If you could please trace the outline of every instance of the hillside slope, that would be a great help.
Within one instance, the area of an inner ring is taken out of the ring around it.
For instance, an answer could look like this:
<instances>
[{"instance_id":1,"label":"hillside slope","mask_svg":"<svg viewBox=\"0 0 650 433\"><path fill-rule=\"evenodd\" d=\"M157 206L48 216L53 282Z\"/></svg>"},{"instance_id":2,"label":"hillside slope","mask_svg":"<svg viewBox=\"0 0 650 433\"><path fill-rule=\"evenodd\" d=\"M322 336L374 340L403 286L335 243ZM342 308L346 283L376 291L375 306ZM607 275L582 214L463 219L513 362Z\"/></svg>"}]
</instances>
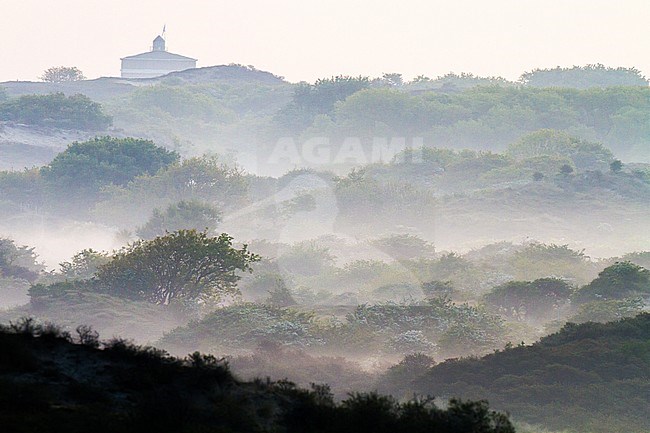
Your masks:
<instances>
[{"instance_id":1,"label":"hillside slope","mask_svg":"<svg viewBox=\"0 0 650 433\"><path fill-rule=\"evenodd\" d=\"M114 340L100 347L96 334L86 328L80 328L73 344L73 338L50 325L41 326L28 319L8 327L0 327L0 423L3 432L149 432L204 432L371 433L427 432L454 433L474 432L487 433L515 433L506 416L490 411L485 403L451 401L447 409L440 409L426 402L396 403L393 399L372 394L356 394L339 404L335 403L327 387L315 385L311 391L299 389L287 381L274 382L268 381L241 382L232 375L224 361L196 353L183 360L170 357L158 349L137 347L123 340Z\"/></svg>"},{"instance_id":2,"label":"hillside slope","mask_svg":"<svg viewBox=\"0 0 650 433\"><path fill-rule=\"evenodd\" d=\"M568 324L559 332L546 337L531 346L510 348L479 359L450 360L434 367L418 378L411 378L412 389L425 394L460 396L464 398L486 397L497 409L508 411L515 419L552 428L583 432L650 432L650 318L650 314L646 313L633 318L605 324L587 323L580 325Z\"/></svg>"}]
</instances>

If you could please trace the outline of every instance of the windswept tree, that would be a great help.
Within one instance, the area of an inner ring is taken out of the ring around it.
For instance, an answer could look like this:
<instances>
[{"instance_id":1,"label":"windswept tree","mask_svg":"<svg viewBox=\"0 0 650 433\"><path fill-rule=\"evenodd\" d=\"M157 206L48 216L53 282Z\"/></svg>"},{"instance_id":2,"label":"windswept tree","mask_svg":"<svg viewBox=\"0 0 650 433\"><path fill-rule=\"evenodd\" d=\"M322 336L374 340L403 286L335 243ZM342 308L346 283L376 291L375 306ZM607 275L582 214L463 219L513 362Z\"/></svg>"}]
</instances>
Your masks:
<instances>
[{"instance_id":1,"label":"windswept tree","mask_svg":"<svg viewBox=\"0 0 650 433\"><path fill-rule=\"evenodd\" d=\"M211 237L207 233L194 230L181 230L148 241L140 240L129 245L115 255L110 262L100 268L97 274L97 282L100 289L114 295L134 299L144 299L157 304L168 304L176 300L208 300L217 298L224 294L237 292L236 284L240 278L238 271L251 271L250 264L259 260L259 256L249 252L246 245L239 249L234 248L232 242L233 238L224 233L217 237Z\"/></svg>"},{"instance_id":2,"label":"windswept tree","mask_svg":"<svg viewBox=\"0 0 650 433\"><path fill-rule=\"evenodd\" d=\"M66 82L71 82L83 80L86 78L83 74L81 70L76 67L57 66L59 67L51 67L44 71L43 75L40 76L39 79L45 82L59 83Z\"/></svg>"}]
</instances>

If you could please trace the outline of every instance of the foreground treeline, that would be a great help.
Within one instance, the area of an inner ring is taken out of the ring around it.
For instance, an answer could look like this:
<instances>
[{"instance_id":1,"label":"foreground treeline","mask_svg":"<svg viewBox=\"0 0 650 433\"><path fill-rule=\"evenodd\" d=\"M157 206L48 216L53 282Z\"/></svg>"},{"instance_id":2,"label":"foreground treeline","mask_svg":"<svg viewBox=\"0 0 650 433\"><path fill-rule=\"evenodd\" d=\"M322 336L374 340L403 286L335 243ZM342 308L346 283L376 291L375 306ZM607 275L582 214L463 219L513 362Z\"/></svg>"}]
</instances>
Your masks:
<instances>
[{"instance_id":1,"label":"foreground treeline","mask_svg":"<svg viewBox=\"0 0 650 433\"><path fill-rule=\"evenodd\" d=\"M78 327L75 338L52 325L38 325L28 319L0 328L0 420L5 432L137 432L146 431L169 432L271 432L304 433L313 432L352 433L435 432L450 433L513 433L514 429L506 416L489 410L486 403L451 400L446 409L437 408L429 398L400 403L394 399L376 394L356 394L339 403L335 402L326 385L313 385L311 390L300 389L288 381L273 382L261 380L242 382L234 377L223 360L195 353L184 359L173 358L156 348L135 346L119 338L101 344L97 334L87 327Z\"/></svg>"}]
</instances>

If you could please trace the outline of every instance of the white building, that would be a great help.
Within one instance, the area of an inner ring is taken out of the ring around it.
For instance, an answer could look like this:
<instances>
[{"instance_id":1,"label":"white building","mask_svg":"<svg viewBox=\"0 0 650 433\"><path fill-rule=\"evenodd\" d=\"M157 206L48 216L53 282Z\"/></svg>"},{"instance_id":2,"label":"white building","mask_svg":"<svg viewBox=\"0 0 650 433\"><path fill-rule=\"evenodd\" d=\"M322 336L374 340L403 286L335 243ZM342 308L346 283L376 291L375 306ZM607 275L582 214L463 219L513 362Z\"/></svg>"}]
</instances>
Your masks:
<instances>
[{"instance_id":1,"label":"white building","mask_svg":"<svg viewBox=\"0 0 650 433\"><path fill-rule=\"evenodd\" d=\"M125 57L121 59L121 77L126 78L149 78L161 76L172 72L195 68L197 60L192 58L168 52L165 47L165 41L162 36L158 36L154 39L152 51L131 56Z\"/></svg>"}]
</instances>

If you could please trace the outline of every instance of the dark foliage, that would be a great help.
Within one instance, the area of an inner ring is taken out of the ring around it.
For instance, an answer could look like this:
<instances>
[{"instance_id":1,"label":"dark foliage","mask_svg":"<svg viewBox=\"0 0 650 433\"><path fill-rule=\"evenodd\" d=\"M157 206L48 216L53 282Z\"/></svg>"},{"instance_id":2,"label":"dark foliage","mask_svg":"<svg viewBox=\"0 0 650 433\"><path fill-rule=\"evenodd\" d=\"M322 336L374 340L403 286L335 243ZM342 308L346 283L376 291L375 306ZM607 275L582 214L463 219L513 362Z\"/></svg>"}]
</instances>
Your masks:
<instances>
[{"instance_id":1,"label":"dark foliage","mask_svg":"<svg viewBox=\"0 0 650 433\"><path fill-rule=\"evenodd\" d=\"M542 278L531 282L525 281L511 281L495 288L483 298L486 303L499 312L507 316L513 316L520 319L535 320L541 320L569 301L571 294L571 287L563 280L555 278Z\"/></svg>"},{"instance_id":2,"label":"dark foliage","mask_svg":"<svg viewBox=\"0 0 650 433\"><path fill-rule=\"evenodd\" d=\"M607 300L627 298L640 295L644 296L650 294L650 271L642 267L630 262L618 262L601 271L597 278L585 286L580 289L576 295L576 299L580 302L586 302L596 300Z\"/></svg>"},{"instance_id":3,"label":"dark foliage","mask_svg":"<svg viewBox=\"0 0 650 433\"><path fill-rule=\"evenodd\" d=\"M414 433L435 431L442 433L515 433L506 416L489 410L487 403L452 400L446 410L434 406L429 399L399 403L392 398L374 394L354 394L339 404L335 403L328 387L313 385L311 390L300 389L288 381L273 382L257 380L251 383L242 382L233 377L226 363L212 356L195 353L184 359L173 358L158 349L138 346L117 338L97 348L93 337L90 344L74 345L69 335L50 325L40 325L27 318L16 325L0 328L0 418L4 432L80 433L89 431L98 432L222 432L353 433Z\"/></svg>"},{"instance_id":4,"label":"dark foliage","mask_svg":"<svg viewBox=\"0 0 650 433\"><path fill-rule=\"evenodd\" d=\"M425 394L452 395L467 398L488 398L496 408L510 412L515 419L555 429L569 429L573 431L594 433L618 431L643 432L650 430L650 419L646 416L650 402L650 344L650 314L646 313L636 317L605 324L588 323L577 325L569 323L559 332L546 337L532 346L511 347L480 359L473 358L446 361L432 368L423 374L402 382L401 388L391 391L405 393L407 388Z\"/></svg>"}]
</instances>

